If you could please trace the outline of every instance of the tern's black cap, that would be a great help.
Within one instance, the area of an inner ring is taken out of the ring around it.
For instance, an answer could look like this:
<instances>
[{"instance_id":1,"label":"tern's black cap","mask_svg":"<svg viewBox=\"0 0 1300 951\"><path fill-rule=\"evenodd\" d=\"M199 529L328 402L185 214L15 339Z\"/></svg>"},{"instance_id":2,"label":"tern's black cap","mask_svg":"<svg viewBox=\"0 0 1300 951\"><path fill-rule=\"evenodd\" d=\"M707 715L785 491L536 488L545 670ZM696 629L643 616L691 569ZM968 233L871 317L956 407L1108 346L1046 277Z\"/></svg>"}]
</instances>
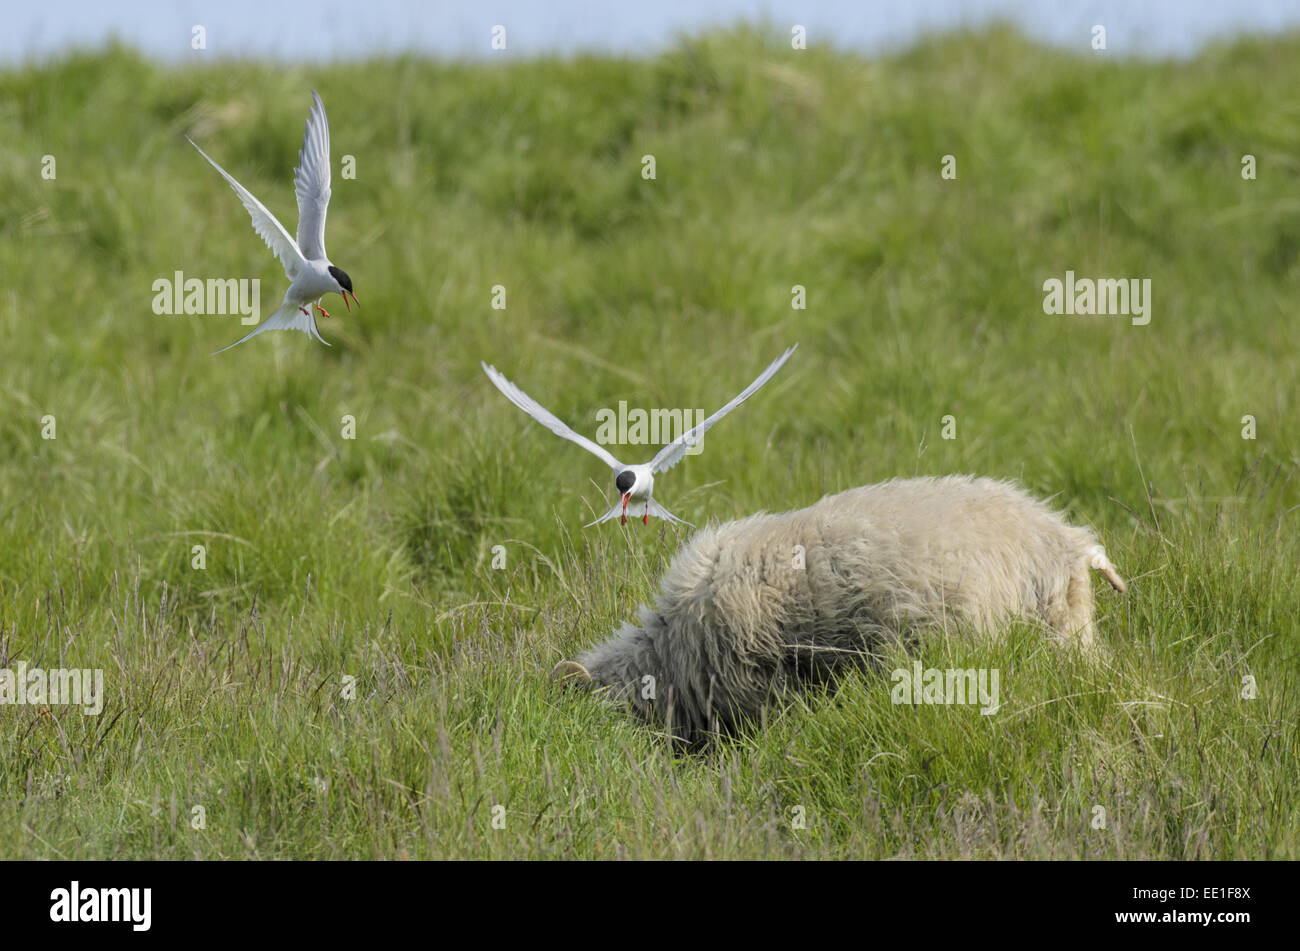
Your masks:
<instances>
[{"instance_id":1,"label":"tern's black cap","mask_svg":"<svg viewBox=\"0 0 1300 951\"><path fill-rule=\"evenodd\" d=\"M626 493L630 491L636 480L635 473L630 470L625 470L618 474L616 480L616 486L620 493Z\"/></svg>"},{"instance_id":2,"label":"tern's black cap","mask_svg":"<svg viewBox=\"0 0 1300 951\"><path fill-rule=\"evenodd\" d=\"M350 292L353 290L352 283L349 276L337 266L330 265L328 269L330 273L336 280L340 286Z\"/></svg>"}]
</instances>

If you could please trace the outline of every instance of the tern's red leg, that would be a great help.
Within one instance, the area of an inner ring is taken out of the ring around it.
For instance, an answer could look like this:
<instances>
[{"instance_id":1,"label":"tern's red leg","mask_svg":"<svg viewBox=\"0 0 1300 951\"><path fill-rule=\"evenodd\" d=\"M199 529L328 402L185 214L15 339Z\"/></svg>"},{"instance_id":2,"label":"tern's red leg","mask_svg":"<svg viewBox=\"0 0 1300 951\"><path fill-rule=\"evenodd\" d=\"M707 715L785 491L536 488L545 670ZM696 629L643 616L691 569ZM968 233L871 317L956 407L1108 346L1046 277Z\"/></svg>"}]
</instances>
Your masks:
<instances>
[{"instance_id":1,"label":"tern's red leg","mask_svg":"<svg viewBox=\"0 0 1300 951\"><path fill-rule=\"evenodd\" d=\"M331 316L329 312L322 307L318 302L314 306L324 317L328 318Z\"/></svg>"},{"instance_id":2,"label":"tern's red leg","mask_svg":"<svg viewBox=\"0 0 1300 951\"><path fill-rule=\"evenodd\" d=\"M303 315L309 316L310 318L311 315L309 311L304 307L300 306L299 310L305 314Z\"/></svg>"},{"instance_id":3,"label":"tern's red leg","mask_svg":"<svg viewBox=\"0 0 1300 951\"><path fill-rule=\"evenodd\" d=\"M643 524L648 526L648 501L647 503L646 510L643 516Z\"/></svg>"}]
</instances>

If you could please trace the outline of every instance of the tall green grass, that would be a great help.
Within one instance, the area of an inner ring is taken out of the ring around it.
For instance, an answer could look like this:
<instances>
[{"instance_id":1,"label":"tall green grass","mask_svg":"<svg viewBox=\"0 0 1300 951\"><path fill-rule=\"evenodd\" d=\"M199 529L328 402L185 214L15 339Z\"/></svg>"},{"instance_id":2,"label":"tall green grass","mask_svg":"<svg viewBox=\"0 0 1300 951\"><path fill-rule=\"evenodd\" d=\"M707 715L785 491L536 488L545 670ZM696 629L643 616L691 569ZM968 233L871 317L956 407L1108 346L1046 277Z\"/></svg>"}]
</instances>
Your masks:
<instances>
[{"instance_id":1,"label":"tall green grass","mask_svg":"<svg viewBox=\"0 0 1300 951\"><path fill-rule=\"evenodd\" d=\"M108 694L102 715L0 706L0 856L29 858L410 857L938 857L1297 858L1300 607L1294 301L1297 288L1300 36L1235 43L1182 62L1120 62L1044 49L1005 29L945 36L879 59L789 45L754 29L691 39L656 59L504 60L468 65L403 58L313 68L247 63L165 70L120 47L0 74L0 665L104 667ZM703 755L683 757L613 707L551 687L546 672L634 615L688 529L581 525L610 504L609 472L534 424L493 390L477 366L486 359L580 431L606 406L717 408L792 341L801 348L782 372L655 487L665 506L696 523L807 505L827 492L910 473L970 472L1017 479L1098 532L1133 588L1126 598L1098 594L1105 663L1086 667L1016 625L999 646L930 641L919 655L926 665L999 668L1001 710L892 705L887 680L870 674L770 713L764 725ZM284 278L227 186L183 140L188 133L294 228L292 178L312 86L330 110L335 174L327 247L355 282L363 310L321 322L332 347L277 333L210 357L245 331L234 318L154 316L152 281L173 275L260 277L263 312L277 304ZM1045 316L1041 283L1065 273L1153 280L1153 321ZM1257 156L1258 180L1240 177L1245 153ZM792 285L807 287L807 310L791 309ZM340 177L341 156L356 156L356 180ZM959 177L941 180L940 157L951 154ZM657 180L640 177L645 154L656 156ZM1242 416L1255 416L1258 439L1242 439ZM191 568L193 545L206 545L206 569Z\"/></svg>"}]
</instances>

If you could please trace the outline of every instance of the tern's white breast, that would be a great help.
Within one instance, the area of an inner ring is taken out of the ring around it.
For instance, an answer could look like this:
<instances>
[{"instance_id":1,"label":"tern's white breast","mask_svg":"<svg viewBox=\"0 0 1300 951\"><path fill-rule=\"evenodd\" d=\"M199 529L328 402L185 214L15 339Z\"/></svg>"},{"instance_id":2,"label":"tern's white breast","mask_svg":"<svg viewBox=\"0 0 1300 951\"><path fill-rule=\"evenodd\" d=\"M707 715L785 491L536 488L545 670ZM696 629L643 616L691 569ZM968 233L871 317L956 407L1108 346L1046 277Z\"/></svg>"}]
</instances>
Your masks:
<instances>
[{"instance_id":1,"label":"tern's white breast","mask_svg":"<svg viewBox=\"0 0 1300 951\"><path fill-rule=\"evenodd\" d=\"M308 266L297 278L290 287L290 293L301 302L316 300L325 294L337 291L337 282L328 270L330 263L327 259L308 261Z\"/></svg>"},{"instance_id":2,"label":"tern's white breast","mask_svg":"<svg viewBox=\"0 0 1300 951\"><path fill-rule=\"evenodd\" d=\"M636 478L632 488L631 499L638 501L643 501L651 497L653 486L653 476L648 467L639 467L633 467Z\"/></svg>"}]
</instances>

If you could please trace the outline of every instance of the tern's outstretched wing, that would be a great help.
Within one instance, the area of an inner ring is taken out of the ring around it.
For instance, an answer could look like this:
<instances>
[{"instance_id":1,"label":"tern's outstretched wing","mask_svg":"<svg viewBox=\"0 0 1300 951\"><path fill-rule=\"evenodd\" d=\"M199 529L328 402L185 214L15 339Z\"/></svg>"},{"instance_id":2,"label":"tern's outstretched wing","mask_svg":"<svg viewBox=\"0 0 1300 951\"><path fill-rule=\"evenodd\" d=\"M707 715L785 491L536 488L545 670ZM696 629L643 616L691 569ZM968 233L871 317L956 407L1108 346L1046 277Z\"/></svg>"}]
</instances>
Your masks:
<instances>
[{"instance_id":1,"label":"tern's outstretched wing","mask_svg":"<svg viewBox=\"0 0 1300 951\"><path fill-rule=\"evenodd\" d=\"M230 175L187 136L187 140L226 180L238 196L250 215L255 232L262 238L283 264L287 276L292 282L305 266L306 261L297 244L280 223L259 200Z\"/></svg>"},{"instance_id":2,"label":"tern's outstretched wing","mask_svg":"<svg viewBox=\"0 0 1300 951\"><path fill-rule=\"evenodd\" d=\"M323 103L316 91L312 90L314 103L308 117L302 146L299 155L299 164L295 171L295 189L299 212L297 244L303 255L310 260L326 258L324 235L327 209L331 194L330 137L328 122Z\"/></svg>"},{"instance_id":3,"label":"tern's outstretched wing","mask_svg":"<svg viewBox=\"0 0 1300 951\"><path fill-rule=\"evenodd\" d=\"M665 471L679 462L693 442L702 436L714 424L742 403L765 384L781 367L798 347L795 343L769 365L749 386L714 414L661 449L651 462L652 471L656 473Z\"/></svg>"},{"instance_id":4,"label":"tern's outstretched wing","mask_svg":"<svg viewBox=\"0 0 1300 951\"><path fill-rule=\"evenodd\" d=\"M603 448L574 431L503 376L495 367L481 363L485 373L497 388L514 404L554 433L579 445L600 458L615 470L622 469L622 464Z\"/></svg>"}]
</instances>

